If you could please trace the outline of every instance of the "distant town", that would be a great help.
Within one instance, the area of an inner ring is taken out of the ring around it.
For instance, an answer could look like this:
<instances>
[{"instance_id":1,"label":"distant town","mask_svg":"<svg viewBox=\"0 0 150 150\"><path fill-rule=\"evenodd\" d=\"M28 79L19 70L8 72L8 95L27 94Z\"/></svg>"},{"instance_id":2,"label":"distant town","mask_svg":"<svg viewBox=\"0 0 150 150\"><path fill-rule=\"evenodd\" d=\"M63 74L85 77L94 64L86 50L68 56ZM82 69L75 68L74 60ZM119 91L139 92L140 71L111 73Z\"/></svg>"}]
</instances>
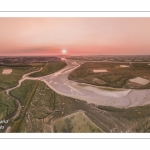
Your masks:
<instances>
[{"instance_id":1,"label":"distant town","mask_svg":"<svg viewBox=\"0 0 150 150\"><path fill-rule=\"evenodd\" d=\"M63 60L59 57L51 56L44 56L46 57L42 56L44 57L36 56L28 56L24 57L26 56L22 57L17 56L15 57L16 56L12 57L6 57L8 56L2 57L1 55L0 60L0 65L9 64L20 64L24 63L22 64L38 63L43 63L44 61L44 63L61 61Z\"/></svg>"}]
</instances>

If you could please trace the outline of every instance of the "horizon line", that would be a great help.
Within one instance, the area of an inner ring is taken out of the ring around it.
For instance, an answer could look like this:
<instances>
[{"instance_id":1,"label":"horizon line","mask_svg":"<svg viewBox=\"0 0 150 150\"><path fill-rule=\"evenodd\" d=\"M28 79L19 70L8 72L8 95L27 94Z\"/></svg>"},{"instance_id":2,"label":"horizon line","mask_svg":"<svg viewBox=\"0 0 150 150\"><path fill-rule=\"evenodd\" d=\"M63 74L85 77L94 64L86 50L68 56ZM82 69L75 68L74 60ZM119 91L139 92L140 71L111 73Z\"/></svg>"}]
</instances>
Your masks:
<instances>
[{"instance_id":1,"label":"horizon line","mask_svg":"<svg viewBox=\"0 0 150 150\"><path fill-rule=\"evenodd\" d=\"M64 57L71 56L150 56L150 54L88 54L74 55L69 55L65 54L67 55L61 54L53 54L49 55L0 55L0 57L42 57L57 56L66 56Z\"/></svg>"}]
</instances>

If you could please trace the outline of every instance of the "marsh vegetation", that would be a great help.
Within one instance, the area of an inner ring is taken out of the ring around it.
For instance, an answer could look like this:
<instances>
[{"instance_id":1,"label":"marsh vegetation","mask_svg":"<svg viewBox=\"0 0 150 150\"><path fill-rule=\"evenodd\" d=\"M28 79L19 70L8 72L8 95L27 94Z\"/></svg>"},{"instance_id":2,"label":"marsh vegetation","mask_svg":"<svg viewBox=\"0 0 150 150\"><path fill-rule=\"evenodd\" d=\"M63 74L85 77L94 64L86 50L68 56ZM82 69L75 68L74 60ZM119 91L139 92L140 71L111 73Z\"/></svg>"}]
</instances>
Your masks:
<instances>
[{"instance_id":1,"label":"marsh vegetation","mask_svg":"<svg viewBox=\"0 0 150 150\"><path fill-rule=\"evenodd\" d=\"M149 67L148 63L115 63L97 62L88 62L81 65L81 66L70 73L68 79L71 80L81 83L86 83L95 85L99 86L103 86L117 88L136 89L149 89L150 87L150 83L148 82L145 83L147 84L140 84L133 82L131 82L133 78L140 77L148 81L150 80L150 65ZM92 70L107 70L107 72L97 71L96 72ZM124 67L119 67L122 66ZM125 67L128 66L130 67Z\"/></svg>"}]
</instances>

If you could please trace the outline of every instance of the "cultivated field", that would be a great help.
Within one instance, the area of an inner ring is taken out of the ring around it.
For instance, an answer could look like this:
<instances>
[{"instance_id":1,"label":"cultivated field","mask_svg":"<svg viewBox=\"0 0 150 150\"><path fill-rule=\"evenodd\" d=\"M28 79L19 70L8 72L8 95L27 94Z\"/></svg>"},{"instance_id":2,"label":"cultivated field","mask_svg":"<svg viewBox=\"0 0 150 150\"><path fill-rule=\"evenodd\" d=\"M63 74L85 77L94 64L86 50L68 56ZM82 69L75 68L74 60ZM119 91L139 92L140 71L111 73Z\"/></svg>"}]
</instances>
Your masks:
<instances>
[{"instance_id":1,"label":"cultivated field","mask_svg":"<svg viewBox=\"0 0 150 150\"><path fill-rule=\"evenodd\" d=\"M144 79L149 81L150 79L150 65L149 67L148 63L115 63L97 62L88 62L81 65L81 66L70 73L68 79L78 82L83 83L93 84L93 85L110 87L117 88L137 89L149 89L150 87L150 82L145 82ZM135 83L137 82L132 82L132 80L130 80L138 77L143 78L144 83L147 83L145 84L137 84L142 82Z\"/></svg>"}]
</instances>

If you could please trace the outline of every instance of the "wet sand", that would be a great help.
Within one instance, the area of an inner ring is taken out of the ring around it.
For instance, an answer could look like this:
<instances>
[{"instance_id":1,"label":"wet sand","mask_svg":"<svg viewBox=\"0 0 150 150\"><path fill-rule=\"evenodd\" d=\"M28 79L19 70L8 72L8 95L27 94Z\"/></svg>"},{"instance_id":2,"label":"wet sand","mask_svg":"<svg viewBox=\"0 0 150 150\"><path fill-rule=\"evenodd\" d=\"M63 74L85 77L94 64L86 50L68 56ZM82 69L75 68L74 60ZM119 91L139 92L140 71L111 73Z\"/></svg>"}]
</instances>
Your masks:
<instances>
[{"instance_id":1,"label":"wet sand","mask_svg":"<svg viewBox=\"0 0 150 150\"><path fill-rule=\"evenodd\" d=\"M120 67L125 68L130 66L124 65L120 65Z\"/></svg>"},{"instance_id":2,"label":"wet sand","mask_svg":"<svg viewBox=\"0 0 150 150\"><path fill-rule=\"evenodd\" d=\"M12 69L3 69L3 70L2 74L6 74L4 75L11 74L12 73Z\"/></svg>"},{"instance_id":3,"label":"wet sand","mask_svg":"<svg viewBox=\"0 0 150 150\"><path fill-rule=\"evenodd\" d=\"M68 65L62 69L52 74L42 77L34 78L28 77L29 73L23 76L18 85L16 87L6 90L7 94L9 94L9 91L20 86L23 81L28 79L29 80L39 80L44 82L53 90L57 93L66 96L81 100L83 100L89 103L92 103L96 105L112 106L120 108L126 108L130 107L139 106L150 104L150 89L139 90L135 90L119 88L107 88L106 86L104 90L103 88L105 87L94 86L89 84L79 83L69 80L68 81L68 76L70 72L79 67L79 66L86 61L84 61L66 60L66 61Z\"/></svg>"},{"instance_id":4,"label":"wet sand","mask_svg":"<svg viewBox=\"0 0 150 150\"><path fill-rule=\"evenodd\" d=\"M146 79L140 77L136 77L138 78L130 79L129 81L143 85L145 85L149 83L150 81Z\"/></svg>"},{"instance_id":5,"label":"wet sand","mask_svg":"<svg viewBox=\"0 0 150 150\"><path fill-rule=\"evenodd\" d=\"M67 61L68 66L67 66L61 70L53 74L43 77L41 77L42 82L43 81L51 88L56 92L59 94L67 96L78 99L83 100L89 103L93 103L97 105L114 106L114 107L125 108L136 106L147 105L145 104L150 104L150 90L141 90L121 89L115 89L111 91L109 89L105 88L106 90L100 88L95 86L85 84L81 84L70 80L68 80L68 75L71 71L80 66L80 61L76 61L76 63L73 63L75 65L72 65L72 62L70 59L69 61Z\"/></svg>"},{"instance_id":6,"label":"wet sand","mask_svg":"<svg viewBox=\"0 0 150 150\"><path fill-rule=\"evenodd\" d=\"M103 69L104 70L98 69L100 70L93 70L94 73L103 72L109 72L107 70Z\"/></svg>"}]
</instances>

